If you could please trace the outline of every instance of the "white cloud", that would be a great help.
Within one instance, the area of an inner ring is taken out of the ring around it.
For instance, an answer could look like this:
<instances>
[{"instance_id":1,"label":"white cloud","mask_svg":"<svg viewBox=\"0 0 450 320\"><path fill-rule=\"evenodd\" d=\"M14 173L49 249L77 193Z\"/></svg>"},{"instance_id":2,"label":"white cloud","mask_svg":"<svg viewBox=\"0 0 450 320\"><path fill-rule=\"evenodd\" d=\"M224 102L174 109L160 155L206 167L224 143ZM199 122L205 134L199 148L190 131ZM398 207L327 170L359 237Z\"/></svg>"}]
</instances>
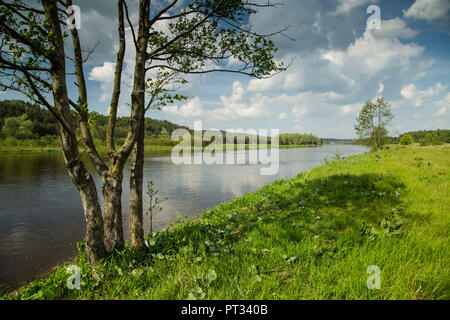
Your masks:
<instances>
[{"instance_id":1,"label":"white cloud","mask_svg":"<svg viewBox=\"0 0 450 320\"><path fill-rule=\"evenodd\" d=\"M342 91L349 90L355 83L345 75L334 69L330 62L321 56L320 52L315 52L310 54L300 54L296 56L292 55L287 56L284 60L293 61L292 65L284 72L268 79L254 79L250 80L247 89L251 92L276 92L282 90L293 90L308 91L312 90L322 92L329 91L331 86L336 91Z\"/></svg>"},{"instance_id":2,"label":"white cloud","mask_svg":"<svg viewBox=\"0 0 450 320\"><path fill-rule=\"evenodd\" d=\"M429 103L429 99L437 96L441 94L447 87L440 83L436 83L435 87L431 86L426 90L418 90L414 84L411 83L404 87L403 87L400 93L406 101L403 103L411 104L415 107L422 107L425 103Z\"/></svg>"},{"instance_id":3,"label":"white cloud","mask_svg":"<svg viewBox=\"0 0 450 320\"><path fill-rule=\"evenodd\" d=\"M305 116L308 112L308 108L306 105L300 104L298 105L294 105L294 107L292 109L292 114L297 118L301 118Z\"/></svg>"},{"instance_id":4,"label":"white cloud","mask_svg":"<svg viewBox=\"0 0 450 320\"><path fill-rule=\"evenodd\" d=\"M402 38L406 39L414 37L418 32L408 27L405 21L397 17L393 19L387 20L383 20L381 25L381 29L375 29L371 30L374 36L380 38Z\"/></svg>"},{"instance_id":5,"label":"white cloud","mask_svg":"<svg viewBox=\"0 0 450 320\"><path fill-rule=\"evenodd\" d=\"M113 85L114 77L114 73L115 63L105 61L102 66L98 66L94 67L88 75L88 79L94 81L100 82L101 93L102 93L99 99L101 101L107 101L111 97Z\"/></svg>"},{"instance_id":6,"label":"white cloud","mask_svg":"<svg viewBox=\"0 0 450 320\"><path fill-rule=\"evenodd\" d=\"M357 115L361 108L363 104L364 103L353 103L355 104L350 104L341 106L340 105L339 110L342 115Z\"/></svg>"},{"instance_id":7,"label":"white cloud","mask_svg":"<svg viewBox=\"0 0 450 320\"><path fill-rule=\"evenodd\" d=\"M283 112L278 115L278 119L283 120L284 120L288 119L289 115L285 112Z\"/></svg>"},{"instance_id":8,"label":"white cloud","mask_svg":"<svg viewBox=\"0 0 450 320\"><path fill-rule=\"evenodd\" d=\"M381 72L388 70L392 72L394 69L407 70L410 66L410 62L412 58L417 57L423 52L425 48L416 44L403 44L396 38L384 38L377 37L373 31L367 30L364 34L353 43L346 50L335 50L325 51L322 56L329 61L343 73L348 75L350 78L371 77L375 76Z\"/></svg>"},{"instance_id":9,"label":"white cloud","mask_svg":"<svg viewBox=\"0 0 450 320\"><path fill-rule=\"evenodd\" d=\"M194 118L199 117L204 113L203 109L203 105L199 98L197 97L196 97L179 107L177 106L169 106L163 107L163 111L168 114L174 116L186 118Z\"/></svg>"},{"instance_id":10,"label":"white cloud","mask_svg":"<svg viewBox=\"0 0 450 320\"><path fill-rule=\"evenodd\" d=\"M334 92L330 92L318 93L309 91L296 95L290 96L290 103L293 105L292 110L292 115L298 119L304 119L307 117L316 117L323 118L327 117L344 116L354 113L360 106L359 104L349 105L342 104L338 101L340 96Z\"/></svg>"},{"instance_id":11,"label":"white cloud","mask_svg":"<svg viewBox=\"0 0 450 320\"><path fill-rule=\"evenodd\" d=\"M357 7L364 6L368 4L373 4L378 2L380 0L339 0L339 4L334 14L341 14L350 12L353 9Z\"/></svg>"},{"instance_id":12,"label":"white cloud","mask_svg":"<svg viewBox=\"0 0 450 320\"><path fill-rule=\"evenodd\" d=\"M116 63L104 61L103 66L98 66L93 68L89 74L87 79L101 82L106 82L104 83L112 82L114 79L114 72L115 64Z\"/></svg>"},{"instance_id":13,"label":"white cloud","mask_svg":"<svg viewBox=\"0 0 450 320\"><path fill-rule=\"evenodd\" d=\"M408 28L403 20L397 18L382 22L382 30L368 30L343 49L317 49L313 52L302 52L295 54L291 53L283 60L289 60L294 57L293 64L284 72L271 78L262 80L256 79L250 80L247 90L251 92L269 93L290 92L294 90L298 92L305 92L310 91L320 93L330 92L331 87L335 95L340 94L336 98L343 105L348 105L374 96L376 92L375 83L381 84L389 91L399 92L403 79L423 77L431 64L426 64L421 62L413 64L412 60L420 56L425 48L414 43L406 44L400 42L399 38L409 38L415 35L416 31Z\"/></svg>"},{"instance_id":14,"label":"white cloud","mask_svg":"<svg viewBox=\"0 0 450 320\"><path fill-rule=\"evenodd\" d=\"M322 118L332 116L343 116L352 115L358 111L361 104L347 105L340 103L341 95L332 91L320 93L310 91L292 95L280 94L271 96L258 93L252 94L245 90L240 81L235 81L232 86L232 90L231 95L227 96L224 95L220 97L219 107L212 107L218 103L210 102L211 107L206 108L206 103L202 101L197 97L180 106L168 106L163 108L163 112L171 117L190 119L194 118L216 123L223 123L229 121L244 120L271 119L276 118L279 120L297 119L302 119L306 117L318 117Z\"/></svg>"},{"instance_id":15,"label":"white cloud","mask_svg":"<svg viewBox=\"0 0 450 320\"><path fill-rule=\"evenodd\" d=\"M417 89L415 85L411 83L412 84L410 84L406 86L401 90L401 94L403 97L404 98L409 100L414 99L417 95L418 90Z\"/></svg>"},{"instance_id":16,"label":"white cloud","mask_svg":"<svg viewBox=\"0 0 450 320\"><path fill-rule=\"evenodd\" d=\"M220 99L223 107L217 108L211 111L211 117L218 119L229 120L243 118L256 118L270 115L271 100L267 97L257 95L249 98L245 93L245 89L240 81L235 81L232 86L232 92L231 96L221 96Z\"/></svg>"},{"instance_id":17,"label":"white cloud","mask_svg":"<svg viewBox=\"0 0 450 320\"><path fill-rule=\"evenodd\" d=\"M450 1L446 0L416 0L413 4L409 9L403 11L406 18L419 19L430 21L442 19L448 19L450 8Z\"/></svg>"},{"instance_id":18,"label":"white cloud","mask_svg":"<svg viewBox=\"0 0 450 320\"><path fill-rule=\"evenodd\" d=\"M450 113L450 91L442 100L438 101L435 103L436 105L439 109L437 113L438 116L449 115Z\"/></svg>"},{"instance_id":19,"label":"white cloud","mask_svg":"<svg viewBox=\"0 0 450 320\"><path fill-rule=\"evenodd\" d=\"M163 112L173 116L184 118L197 118L201 117L204 119L226 121L230 121L240 119L253 119L268 116L272 114L271 109L274 105L274 99L259 94L249 97L240 81L235 81L232 86L232 92L230 96L221 95L220 100L220 107L212 109L204 109L204 103L197 97L190 100L185 104L179 107L177 106L168 106L163 108Z\"/></svg>"}]
</instances>

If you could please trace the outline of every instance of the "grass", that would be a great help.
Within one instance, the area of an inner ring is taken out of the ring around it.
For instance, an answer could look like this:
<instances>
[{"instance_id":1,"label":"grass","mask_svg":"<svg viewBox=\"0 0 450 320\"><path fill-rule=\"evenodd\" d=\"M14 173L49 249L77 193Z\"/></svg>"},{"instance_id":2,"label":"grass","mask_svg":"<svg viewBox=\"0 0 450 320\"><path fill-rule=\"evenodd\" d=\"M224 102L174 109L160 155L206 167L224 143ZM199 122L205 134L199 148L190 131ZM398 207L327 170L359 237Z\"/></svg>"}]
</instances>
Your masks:
<instances>
[{"instance_id":1,"label":"grass","mask_svg":"<svg viewBox=\"0 0 450 320\"><path fill-rule=\"evenodd\" d=\"M287 181L280 180L257 191L204 211L201 218L176 221L167 230L146 237L150 250L126 247L116 251L101 264L92 269L87 263L81 246L76 262L81 269L81 290L67 290L67 265L58 266L52 274L25 286L10 295L3 294L3 299L284 299L450 299L450 250L448 243L450 229L449 184L450 146L410 147L374 152L333 161ZM377 265L381 271L381 289L369 290L365 284L369 276L366 272L370 265Z\"/></svg>"},{"instance_id":2,"label":"grass","mask_svg":"<svg viewBox=\"0 0 450 320\"><path fill-rule=\"evenodd\" d=\"M0 147L0 153L37 153L52 152L56 152L61 151L61 148L57 147L25 147L19 146L21 147L16 146L18 147Z\"/></svg>"}]
</instances>

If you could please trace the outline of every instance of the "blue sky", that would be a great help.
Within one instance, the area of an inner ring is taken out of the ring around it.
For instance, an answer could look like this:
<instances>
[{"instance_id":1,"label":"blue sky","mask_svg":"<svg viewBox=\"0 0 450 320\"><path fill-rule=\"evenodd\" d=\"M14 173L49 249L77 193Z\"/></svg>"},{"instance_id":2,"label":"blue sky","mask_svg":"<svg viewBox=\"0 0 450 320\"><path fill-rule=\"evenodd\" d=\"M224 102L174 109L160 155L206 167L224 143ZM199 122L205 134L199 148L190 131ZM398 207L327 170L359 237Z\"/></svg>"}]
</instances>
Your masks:
<instances>
[{"instance_id":1,"label":"blue sky","mask_svg":"<svg viewBox=\"0 0 450 320\"><path fill-rule=\"evenodd\" d=\"M195 120L203 120L203 128L230 129L279 129L283 132L312 133L322 137L355 138L354 125L358 111L366 100L382 96L391 103L396 117L390 133L397 134L412 130L450 128L450 0L445 0L283 0L284 5L277 8L265 9L251 17L252 30L267 34L289 25L288 35L297 41L292 41L280 36L273 39L279 50L276 58L281 61L293 62L288 70L269 79L258 80L239 75L221 74L189 77L189 84L181 91L190 97L187 101L166 107L161 111L151 111L147 116L171 121L192 127ZM117 43L115 9L110 0L100 0L94 1L80 0L73 3L80 5L82 22L80 33L82 42L87 49L99 41L95 55L88 61L85 70L88 79L89 103L92 109L106 115L112 89L113 72ZM132 82L133 56L131 34L127 31L128 47L120 108L120 115L125 116L129 114L129 93ZM370 15L366 13L367 7L374 4L381 8L381 30L367 30L366 22ZM132 15L132 20L136 20L135 0L128 0ZM7 92L0 95L0 99L17 98L16 94ZM168 0L159 0L152 3L163 4Z\"/></svg>"}]
</instances>

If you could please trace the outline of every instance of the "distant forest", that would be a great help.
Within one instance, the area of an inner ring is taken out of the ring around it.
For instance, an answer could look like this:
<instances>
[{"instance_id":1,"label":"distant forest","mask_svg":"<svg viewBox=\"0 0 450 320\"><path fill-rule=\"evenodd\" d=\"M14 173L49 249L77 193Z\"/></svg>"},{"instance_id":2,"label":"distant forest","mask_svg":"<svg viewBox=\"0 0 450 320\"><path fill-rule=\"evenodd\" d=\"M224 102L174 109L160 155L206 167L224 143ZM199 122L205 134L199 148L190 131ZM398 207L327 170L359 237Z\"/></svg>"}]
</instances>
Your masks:
<instances>
[{"instance_id":1,"label":"distant forest","mask_svg":"<svg viewBox=\"0 0 450 320\"><path fill-rule=\"evenodd\" d=\"M407 134L411 136L415 143L419 143L422 145L437 144L450 143L450 130L445 130L439 129L437 130L414 131L402 134L402 136Z\"/></svg>"},{"instance_id":2,"label":"distant forest","mask_svg":"<svg viewBox=\"0 0 450 320\"><path fill-rule=\"evenodd\" d=\"M56 123L53 116L48 110L43 108L39 104L34 104L20 100L4 100L0 102L0 138L4 139L3 143L10 146L19 145L27 145L21 141L28 141L30 145L37 146L59 145L57 127ZM155 142L159 145L171 145L176 142L170 141L170 137L173 131L180 128L188 129L187 127L178 125L168 121L145 118L145 127L146 137L151 138L159 138ZM96 143L102 144L105 141L108 117L103 115L97 115L91 125L92 133ZM126 137L128 130L129 118L125 117L118 117L115 129L115 136L117 143L121 143ZM79 128L75 117L75 126L79 134Z\"/></svg>"},{"instance_id":3,"label":"distant forest","mask_svg":"<svg viewBox=\"0 0 450 320\"><path fill-rule=\"evenodd\" d=\"M48 110L39 105L20 100L2 100L0 104L0 146L59 146L57 126L53 116ZM188 127L175 124L169 121L146 118L145 123L146 145L153 145L172 146L178 143L170 139L173 131L182 128L192 131ZM325 143L343 143L347 144L356 143L356 140L336 139L328 138L322 139L310 134L279 134L279 145L321 145ZM399 143L400 137L408 133L415 142L424 145L450 143L450 130L440 130L416 131L408 132L396 137L389 138L391 143ZM98 145L104 145L108 120L108 116L102 115L97 115L91 125L93 137ZM115 131L116 143L121 144L126 137L128 130L129 118L120 116L117 120ZM245 137L245 143L249 144L249 138ZM75 125L79 134L78 126L75 119ZM225 143L225 132L222 131ZM235 143L241 142L236 139ZM208 144L204 141L203 145Z\"/></svg>"},{"instance_id":4,"label":"distant forest","mask_svg":"<svg viewBox=\"0 0 450 320\"><path fill-rule=\"evenodd\" d=\"M280 134L279 137L279 144L282 145L322 145L323 143L322 139L319 138L311 134Z\"/></svg>"},{"instance_id":5,"label":"distant forest","mask_svg":"<svg viewBox=\"0 0 450 320\"><path fill-rule=\"evenodd\" d=\"M9 146L59 146L57 127L52 114L46 109L37 104L34 104L20 100L2 100L0 106L0 145ZM153 145L172 146L178 144L177 140L172 142L170 138L174 130L182 128L191 131L188 127L178 125L166 120L159 120L146 118L145 123L146 145ZM311 134L282 134L280 137L280 145L321 145L323 140ZM96 114L95 120L91 124L91 129L93 137L97 145L105 145L105 140L108 120L108 116ZM125 117L119 117L117 121L114 135L116 139L116 143L121 144L127 135L129 122L129 118ZM245 141L245 144L249 144L249 137L246 135L245 140L235 139L235 143L239 144ZM74 117L76 130L79 137L79 128ZM226 132L222 131L224 139L224 145L226 142ZM270 136L266 142L271 143ZM204 147L209 142L203 142Z\"/></svg>"},{"instance_id":6,"label":"distant forest","mask_svg":"<svg viewBox=\"0 0 450 320\"><path fill-rule=\"evenodd\" d=\"M357 144L357 140L355 139L347 139L329 138L322 138L323 143L326 144Z\"/></svg>"}]
</instances>

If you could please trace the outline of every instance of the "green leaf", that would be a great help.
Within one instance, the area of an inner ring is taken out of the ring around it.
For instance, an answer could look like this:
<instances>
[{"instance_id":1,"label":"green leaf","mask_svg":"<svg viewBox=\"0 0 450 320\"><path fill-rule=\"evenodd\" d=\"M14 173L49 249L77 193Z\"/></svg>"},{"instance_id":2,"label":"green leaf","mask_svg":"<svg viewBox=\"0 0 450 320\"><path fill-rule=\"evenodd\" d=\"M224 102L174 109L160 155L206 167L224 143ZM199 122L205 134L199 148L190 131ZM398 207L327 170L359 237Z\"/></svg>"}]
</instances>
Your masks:
<instances>
[{"instance_id":1,"label":"green leaf","mask_svg":"<svg viewBox=\"0 0 450 320\"><path fill-rule=\"evenodd\" d=\"M186 299L187 300L202 300L204 299L206 295L200 287L194 287L188 295Z\"/></svg>"},{"instance_id":2,"label":"green leaf","mask_svg":"<svg viewBox=\"0 0 450 320\"><path fill-rule=\"evenodd\" d=\"M143 272L143 270L138 269L134 269L131 273L132 277L136 279L138 279L142 276Z\"/></svg>"},{"instance_id":3,"label":"green leaf","mask_svg":"<svg viewBox=\"0 0 450 320\"><path fill-rule=\"evenodd\" d=\"M116 266L115 268L119 276L123 276L123 272L121 268Z\"/></svg>"},{"instance_id":4,"label":"green leaf","mask_svg":"<svg viewBox=\"0 0 450 320\"><path fill-rule=\"evenodd\" d=\"M217 275L215 271L216 270L211 269L207 271L204 277L205 282L206 281L208 285L210 284L217 279Z\"/></svg>"}]
</instances>

